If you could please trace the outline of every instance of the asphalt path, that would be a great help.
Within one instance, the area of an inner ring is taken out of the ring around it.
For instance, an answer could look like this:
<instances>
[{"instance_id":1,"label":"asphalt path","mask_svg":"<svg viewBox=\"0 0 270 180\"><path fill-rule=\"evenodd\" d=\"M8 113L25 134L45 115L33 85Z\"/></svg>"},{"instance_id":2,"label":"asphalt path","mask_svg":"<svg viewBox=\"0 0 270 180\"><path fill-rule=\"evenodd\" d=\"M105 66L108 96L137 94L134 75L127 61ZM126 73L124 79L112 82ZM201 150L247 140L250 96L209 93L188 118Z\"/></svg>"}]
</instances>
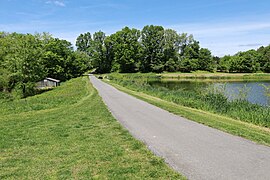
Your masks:
<instances>
[{"instance_id":1,"label":"asphalt path","mask_svg":"<svg viewBox=\"0 0 270 180\"><path fill-rule=\"evenodd\" d=\"M166 162L176 170L190 179L200 180L207 179L207 180L214 179L231 179L240 180L244 179L259 180L261 179L270 180L270 147L259 145L253 142L240 137L231 135L223 132L183 118L124 93L94 77L89 75L91 82L98 91L104 102L108 107L112 114L133 136L146 144L155 154L164 158Z\"/></svg>"}]
</instances>

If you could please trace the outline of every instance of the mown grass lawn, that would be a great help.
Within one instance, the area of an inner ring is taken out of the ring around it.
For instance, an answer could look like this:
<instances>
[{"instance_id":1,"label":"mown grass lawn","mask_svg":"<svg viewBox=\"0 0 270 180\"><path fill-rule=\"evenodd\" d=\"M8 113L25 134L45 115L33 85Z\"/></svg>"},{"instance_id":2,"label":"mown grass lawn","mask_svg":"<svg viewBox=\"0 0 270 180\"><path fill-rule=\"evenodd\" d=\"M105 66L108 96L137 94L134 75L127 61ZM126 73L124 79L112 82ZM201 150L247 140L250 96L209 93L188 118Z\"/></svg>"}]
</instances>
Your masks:
<instances>
[{"instance_id":1,"label":"mown grass lawn","mask_svg":"<svg viewBox=\"0 0 270 180\"><path fill-rule=\"evenodd\" d=\"M169 167L162 159L157 157L146 148L144 144L134 139L111 115L93 87L89 82L88 78L84 77L71 80L62 86L43 94L16 101L0 103L0 179L185 179Z\"/></svg>"}]
</instances>

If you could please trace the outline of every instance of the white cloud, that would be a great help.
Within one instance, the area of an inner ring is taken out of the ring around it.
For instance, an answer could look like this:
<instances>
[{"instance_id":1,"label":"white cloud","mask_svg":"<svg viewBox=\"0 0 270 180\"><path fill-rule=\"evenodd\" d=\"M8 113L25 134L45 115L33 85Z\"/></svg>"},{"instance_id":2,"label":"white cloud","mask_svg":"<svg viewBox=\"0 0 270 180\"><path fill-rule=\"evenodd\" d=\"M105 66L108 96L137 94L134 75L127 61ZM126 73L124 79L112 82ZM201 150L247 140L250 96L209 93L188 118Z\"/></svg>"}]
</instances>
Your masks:
<instances>
[{"instance_id":1,"label":"white cloud","mask_svg":"<svg viewBox=\"0 0 270 180\"><path fill-rule=\"evenodd\" d=\"M268 29L269 31L270 27L270 23L268 22L237 22L233 23L227 22L223 22L225 23L204 23L190 24L174 25L170 26L170 27L179 31L185 31L189 33L191 33L200 37L201 36L212 36L229 35L233 35L247 33L253 31Z\"/></svg>"},{"instance_id":2,"label":"white cloud","mask_svg":"<svg viewBox=\"0 0 270 180\"><path fill-rule=\"evenodd\" d=\"M252 48L257 48L263 45L269 45L270 33L270 24L268 20L260 20L262 21L239 20L235 21L235 20L219 22L207 22L201 23L183 24L167 26L169 28L176 29L179 33L186 32L190 34L193 34L196 40L199 40L202 47L205 47L210 49L214 55L221 56L228 54L234 54L240 51L244 51L248 50Z\"/></svg>"},{"instance_id":3,"label":"white cloud","mask_svg":"<svg viewBox=\"0 0 270 180\"><path fill-rule=\"evenodd\" d=\"M264 44L254 43L252 44L240 44L239 47L254 47L261 46Z\"/></svg>"},{"instance_id":4,"label":"white cloud","mask_svg":"<svg viewBox=\"0 0 270 180\"><path fill-rule=\"evenodd\" d=\"M102 8L106 8L121 9L127 9L127 6L123 5L125 4L111 3L96 3L98 4L94 4L85 6L81 6L78 8L83 9L89 9Z\"/></svg>"},{"instance_id":5,"label":"white cloud","mask_svg":"<svg viewBox=\"0 0 270 180\"><path fill-rule=\"evenodd\" d=\"M64 1L52 0L45 2L48 4L53 4L57 6L65 7L66 5Z\"/></svg>"}]
</instances>

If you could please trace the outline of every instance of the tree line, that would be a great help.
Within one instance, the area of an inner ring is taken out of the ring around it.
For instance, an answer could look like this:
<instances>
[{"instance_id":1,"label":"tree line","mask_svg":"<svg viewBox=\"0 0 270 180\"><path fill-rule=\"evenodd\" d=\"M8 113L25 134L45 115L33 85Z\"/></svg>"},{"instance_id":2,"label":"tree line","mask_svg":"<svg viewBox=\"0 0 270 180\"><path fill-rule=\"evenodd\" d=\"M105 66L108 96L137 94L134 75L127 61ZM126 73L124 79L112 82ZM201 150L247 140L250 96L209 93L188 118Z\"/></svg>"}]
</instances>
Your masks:
<instances>
[{"instance_id":1,"label":"tree line","mask_svg":"<svg viewBox=\"0 0 270 180\"><path fill-rule=\"evenodd\" d=\"M212 71L214 67L213 57L208 49L200 47L199 42L194 39L193 36L185 33L179 34L174 30L170 29L165 29L161 26L147 25L141 31L137 29L126 27L107 37L104 32L101 31L94 33L92 37L89 32L82 34L78 37L76 42L77 50L88 54L91 60L91 63L98 73L118 72L122 73L137 72L161 72L166 71L173 72L177 71L188 72L196 70L203 70Z\"/></svg>"},{"instance_id":2,"label":"tree line","mask_svg":"<svg viewBox=\"0 0 270 180\"><path fill-rule=\"evenodd\" d=\"M0 92L10 92L19 97L26 97L35 93L36 86L36 82L41 80L46 77L50 77L64 81L68 79L82 75L86 71L90 68L90 60L87 54L81 51L74 51L72 44L65 40L58 39L47 33L33 35L29 34L10 33L0 32Z\"/></svg>"},{"instance_id":3,"label":"tree line","mask_svg":"<svg viewBox=\"0 0 270 180\"><path fill-rule=\"evenodd\" d=\"M189 72L199 70L207 71L234 72L270 72L270 46L262 47L257 50L251 50L244 52L240 52L232 56L217 57L212 55L210 51L206 48L201 48L198 41L195 40L192 35L186 33L178 34L174 29L165 29L161 26L147 25L141 31L137 29L126 27L107 37L104 32L101 31L94 33L92 37L89 32L79 35L76 42L77 50L88 54L89 55L92 67L96 69L96 72L101 73L118 72L122 73L139 72L161 72L165 71L172 72Z\"/></svg>"},{"instance_id":4,"label":"tree line","mask_svg":"<svg viewBox=\"0 0 270 180\"><path fill-rule=\"evenodd\" d=\"M232 56L216 57L211 54L210 50L200 47L199 41L195 40L193 36L186 33L179 34L174 29L166 29L161 26L147 25L142 30L126 27L119 31L108 36L102 31L95 32L92 36L89 32L79 35L76 40L76 45L77 49L75 50L70 42L56 38L47 33L37 34L25 34L0 32L0 97L2 92L14 93L21 97L25 97L35 93L36 82L48 77L54 78L63 81L82 75L85 72L94 69L98 73L103 73L118 72L122 73L143 72L189 72L199 70L215 72L217 71L224 72L270 72L270 46L262 47L256 50L251 50L244 52L240 52Z\"/></svg>"},{"instance_id":5,"label":"tree line","mask_svg":"<svg viewBox=\"0 0 270 180\"><path fill-rule=\"evenodd\" d=\"M217 66L218 70L225 72L237 72L244 73L244 72L248 73L263 72L270 73L270 45L265 47L263 46L261 47L256 50L252 49L245 52L239 52L232 56L228 55L225 56L219 59L218 58L218 62Z\"/></svg>"}]
</instances>

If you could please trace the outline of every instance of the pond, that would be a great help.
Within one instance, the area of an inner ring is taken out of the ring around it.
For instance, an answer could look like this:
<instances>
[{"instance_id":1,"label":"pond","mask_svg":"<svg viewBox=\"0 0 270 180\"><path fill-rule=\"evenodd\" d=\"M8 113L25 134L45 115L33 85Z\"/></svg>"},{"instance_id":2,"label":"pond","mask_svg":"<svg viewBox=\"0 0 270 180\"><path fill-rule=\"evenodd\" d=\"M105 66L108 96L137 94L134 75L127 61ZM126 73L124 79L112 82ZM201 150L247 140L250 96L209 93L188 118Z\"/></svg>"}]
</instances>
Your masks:
<instances>
[{"instance_id":1,"label":"pond","mask_svg":"<svg viewBox=\"0 0 270 180\"><path fill-rule=\"evenodd\" d=\"M270 106L270 99L269 95L270 91L270 81L228 81L223 81L225 80L220 81L216 80L217 81L201 80L188 80L182 79L184 80L170 80L152 81L148 83L154 87L164 87L168 89L173 90L182 89L188 91L204 91L208 90L221 92L230 100L241 99L245 99L253 104L257 104L265 106Z\"/></svg>"}]
</instances>

